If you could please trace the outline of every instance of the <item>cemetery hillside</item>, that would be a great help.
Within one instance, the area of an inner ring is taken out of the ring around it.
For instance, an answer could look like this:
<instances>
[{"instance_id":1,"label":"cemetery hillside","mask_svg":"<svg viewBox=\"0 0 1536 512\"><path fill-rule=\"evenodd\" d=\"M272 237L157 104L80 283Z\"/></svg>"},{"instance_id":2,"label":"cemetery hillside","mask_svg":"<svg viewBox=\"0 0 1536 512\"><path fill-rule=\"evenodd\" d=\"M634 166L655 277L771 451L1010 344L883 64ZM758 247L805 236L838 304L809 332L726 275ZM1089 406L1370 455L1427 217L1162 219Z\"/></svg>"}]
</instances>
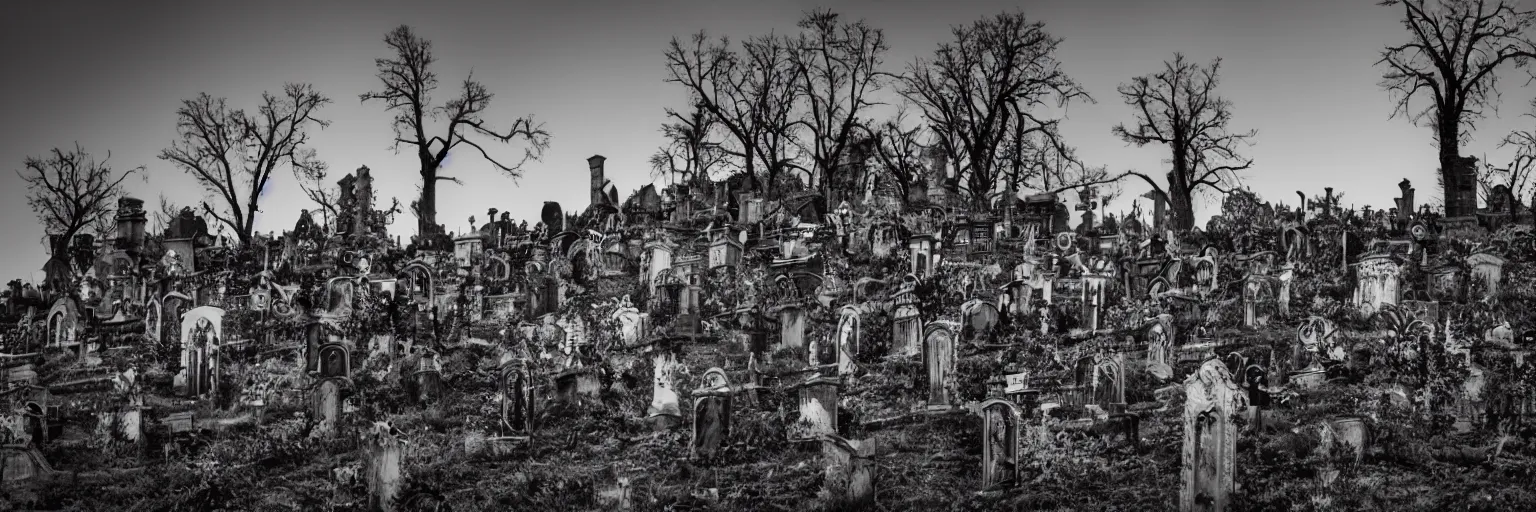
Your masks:
<instances>
[{"instance_id":1,"label":"cemetery hillside","mask_svg":"<svg viewBox=\"0 0 1536 512\"><path fill-rule=\"evenodd\" d=\"M1054 64L1055 41L1039 22L1011 12L955 29L955 40L898 75L877 74L878 30L816 10L791 34L732 42L680 36L665 51L670 80L690 92L690 109L670 112L655 182L621 196L601 155L587 159L591 200L583 206L545 202L539 219L517 219L495 208L452 233L434 216L457 188L436 189L449 147L518 177L520 161L489 160L508 145L538 160L552 136L530 118L484 121L487 86L446 75L431 105L430 44L403 26L379 44L379 83L361 101L390 113L412 169L329 175L305 136L330 98L294 84L248 115L205 96L182 104L177 139L157 161L205 184L211 198L148 207L120 185L144 168L116 172L75 147L25 162L34 208L50 233L45 281L12 280L0 298L0 506L7 510L455 510L1186 510L1536 510L1536 217L1527 166L1495 169L1447 148L1430 192L1392 174L1375 179L1399 195L1393 206L1348 206L1331 187L1263 196L1236 181L1254 163L1235 151L1256 133L1227 130L1231 104L1214 95L1220 65L1175 58L1117 91L1136 113L1111 131L1130 144L1169 147L1167 170L1118 174L1086 165L1061 139L1046 103L1073 101L1083 92ZM261 182L292 167L315 203L290 230L255 223ZM869 121L870 98L836 105L863 81L892 90L909 118ZM409 205L374 194L381 179L424 180ZM1153 188L1123 212L1106 212L1119 185ZM953 98L996 92L966 79L1015 92L954 111ZM991 56L1008 50L1025 73L1000 72ZM442 126L423 126L422 111L442 113ZM746 101L753 94L786 94L787 101ZM1147 103L1199 105L1160 113ZM1412 56L1387 59L1385 67L1416 65ZM403 223L415 236L390 236Z\"/></svg>"}]
</instances>

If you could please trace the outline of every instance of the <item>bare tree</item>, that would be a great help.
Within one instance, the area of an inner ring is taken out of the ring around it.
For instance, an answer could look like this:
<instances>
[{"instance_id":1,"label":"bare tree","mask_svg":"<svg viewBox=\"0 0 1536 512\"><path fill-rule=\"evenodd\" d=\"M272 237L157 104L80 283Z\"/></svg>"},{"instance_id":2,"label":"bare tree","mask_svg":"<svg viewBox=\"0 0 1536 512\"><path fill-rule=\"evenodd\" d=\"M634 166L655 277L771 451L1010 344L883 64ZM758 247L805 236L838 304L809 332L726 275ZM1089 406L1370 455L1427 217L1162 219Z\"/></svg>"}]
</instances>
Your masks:
<instances>
[{"instance_id":1,"label":"bare tree","mask_svg":"<svg viewBox=\"0 0 1536 512\"><path fill-rule=\"evenodd\" d=\"M123 194L121 184L131 175L145 173L142 166L118 173L109 165L110 155L100 161L96 160L77 143L74 149L67 151L54 148L48 157L29 157L25 159L23 169L16 172L28 189L27 201L49 235L60 235L50 243L51 258L67 258L68 250L74 236L88 229L96 229L112 220L116 207L115 201Z\"/></svg>"},{"instance_id":2,"label":"bare tree","mask_svg":"<svg viewBox=\"0 0 1536 512\"><path fill-rule=\"evenodd\" d=\"M921 143L924 130L922 126L906 127L906 109L899 109L896 116L881 123L876 129L877 142L874 156L880 165L879 169L898 188L900 205L907 206L910 195L919 184L923 184L929 170L925 157L928 148Z\"/></svg>"},{"instance_id":3,"label":"bare tree","mask_svg":"<svg viewBox=\"0 0 1536 512\"><path fill-rule=\"evenodd\" d=\"M386 34L384 41L394 53L394 57L375 60L382 89L360 95L361 102L380 101L395 115L391 123L396 137L392 147L398 152L403 144L416 151L422 180L420 198L414 203L418 221L418 235L437 232L435 189L439 180L461 183L457 178L440 175L441 167L452 149L462 144L474 148L487 161L514 180L522 176L522 166L530 160L541 159L550 142L550 134L530 116L516 119L508 130L498 133L482 117L494 96L470 74L463 82L458 96L438 106L433 105L431 96L439 82L431 67L435 60L430 41L419 37L405 24ZM467 137L476 134L504 144L519 139L527 143L522 158L515 163L507 164L491 156L482 145ZM439 135L428 136L431 122L446 122Z\"/></svg>"},{"instance_id":4,"label":"bare tree","mask_svg":"<svg viewBox=\"0 0 1536 512\"><path fill-rule=\"evenodd\" d=\"M910 66L897 92L922 109L927 126L936 133L935 141L956 167L956 178L962 180L974 204L987 206L1009 168L1007 147L1036 148L1051 146L1064 148L1059 130L1061 118L1051 118L1049 108L1063 109L1074 101L1094 101L1077 83L1063 72L1055 55L1061 40L1047 33L1042 22L1029 20L1020 12L1008 12L953 29L954 41L941 44L931 60L919 59ZM1023 158L1029 151L1014 151L1013 158Z\"/></svg>"},{"instance_id":5,"label":"bare tree","mask_svg":"<svg viewBox=\"0 0 1536 512\"><path fill-rule=\"evenodd\" d=\"M806 175L808 185L815 174L800 163L799 155L795 151L802 146L797 129L798 125L795 113L800 100L796 81L797 71L791 59L793 42L786 37L770 34L746 39L743 44L743 55L746 59L743 100L748 103L758 129L756 139L751 148L758 160L764 163L770 194L780 185L780 177L789 177L788 172L797 171Z\"/></svg>"},{"instance_id":6,"label":"bare tree","mask_svg":"<svg viewBox=\"0 0 1536 512\"><path fill-rule=\"evenodd\" d=\"M319 206L322 219L322 226L329 229L336 229L332 222L340 217L340 190L335 184L328 181L328 165L319 165L294 173L299 181L299 185L306 197Z\"/></svg>"},{"instance_id":7,"label":"bare tree","mask_svg":"<svg viewBox=\"0 0 1536 512\"><path fill-rule=\"evenodd\" d=\"M882 87L884 74L879 70L885 53L889 49L882 30L870 27L862 20L846 22L831 10L815 10L806 13L798 25L802 32L788 56L798 73L797 88L806 105L800 122L809 132L804 139L820 189L828 198L834 188L852 186L839 181L839 166L856 143L873 135L860 115L876 103L870 97Z\"/></svg>"},{"instance_id":8,"label":"bare tree","mask_svg":"<svg viewBox=\"0 0 1536 512\"><path fill-rule=\"evenodd\" d=\"M251 241L260 199L274 171L284 164L298 170L320 165L313 149L308 146L310 125L326 128L330 122L315 117L317 110L331 101L307 84L287 84L281 96L263 93L261 103L254 115L249 115L243 110L229 108L225 99L212 97L205 93L184 102L177 112L178 139L160 153L159 158L171 162L195 178L222 208L216 209L205 201L201 204L205 213L233 231L242 245Z\"/></svg>"},{"instance_id":9,"label":"bare tree","mask_svg":"<svg viewBox=\"0 0 1536 512\"><path fill-rule=\"evenodd\" d=\"M1116 125L1111 132L1133 145L1163 144L1171 151L1171 167L1166 176L1166 186L1141 172L1131 172L1169 199L1173 230L1186 230L1194 227L1193 198L1194 192L1206 190L1228 193L1239 180L1238 173L1251 167L1253 160L1243 158L1237 151L1240 145L1250 145L1257 132L1232 133L1227 130L1232 117L1232 103L1216 94L1221 60L1217 58L1205 67L1188 61L1177 52L1173 61L1165 61L1163 70L1154 74L1137 77L1118 89L1124 100L1135 111L1135 125L1129 128L1124 124Z\"/></svg>"},{"instance_id":10,"label":"bare tree","mask_svg":"<svg viewBox=\"0 0 1536 512\"><path fill-rule=\"evenodd\" d=\"M661 131L668 142L650 158L654 178L682 175L686 180L693 181L713 178L713 171L722 168L726 157L720 143L715 140L719 124L715 117L704 108L696 104L686 115L667 108L667 116L678 121L662 125Z\"/></svg>"},{"instance_id":11,"label":"bare tree","mask_svg":"<svg viewBox=\"0 0 1536 512\"><path fill-rule=\"evenodd\" d=\"M1536 22L1536 12L1520 10L1507 2L1492 3L1480 0L1384 0L1378 5L1403 7L1403 24L1410 34L1410 42L1401 45L1385 47L1377 64L1387 67L1380 85L1392 95L1395 102L1393 116L1405 115L1414 122L1427 124L1433 131L1434 141L1438 146L1442 187L1451 183L1445 177L1461 164L1460 145L1468 141L1476 121L1484 116L1484 108L1497 109L1498 95L1496 70L1507 65L1523 69L1536 51L1528 32ZM1416 107L1413 99L1429 95L1432 100ZM1447 215L1457 216L1471 213L1447 211Z\"/></svg>"},{"instance_id":12,"label":"bare tree","mask_svg":"<svg viewBox=\"0 0 1536 512\"><path fill-rule=\"evenodd\" d=\"M1489 199L1492 192L1492 187L1500 184L1505 185L1516 200L1522 204L1531 199L1536 191L1536 130L1514 130L1501 141L1498 147L1502 149L1508 147L1513 148L1515 152L1507 164L1501 167L1486 163L1479 180L1480 191L1485 201ZM1536 100L1532 100L1532 113L1523 114L1536 119ZM1532 200L1528 207L1536 210L1536 200Z\"/></svg>"},{"instance_id":13,"label":"bare tree","mask_svg":"<svg viewBox=\"0 0 1536 512\"><path fill-rule=\"evenodd\" d=\"M153 231L158 232L162 232L168 229L172 220L178 216L181 208L168 198L163 193L158 196L158 209L151 214L155 223Z\"/></svg>"},{"instance_id":14,"label":"bare tree","mask_svg":"<svg viewBox=\"0 0 1536 512\"><path fill-rule=\"evenodd\" d=\"M696 107L708 113L716 124L730 136L718 147L755 184L759 183L758 171L763 169L767 184L775 183L779 175L795 163L787 156L794 136L795 120L790 117L796 105L795 73L789 58L789 47L783 37L772 35L747 39L741 45L741 52L736 51L728 38L712 39L702 31L690 37L687 42L673 37L665 53L668 82L680 84L687 90ZM669 110L669 116L684 121L683 116ZM771 196L774 187L769 186L767 191Z\"/></svg>"}]
</instances>

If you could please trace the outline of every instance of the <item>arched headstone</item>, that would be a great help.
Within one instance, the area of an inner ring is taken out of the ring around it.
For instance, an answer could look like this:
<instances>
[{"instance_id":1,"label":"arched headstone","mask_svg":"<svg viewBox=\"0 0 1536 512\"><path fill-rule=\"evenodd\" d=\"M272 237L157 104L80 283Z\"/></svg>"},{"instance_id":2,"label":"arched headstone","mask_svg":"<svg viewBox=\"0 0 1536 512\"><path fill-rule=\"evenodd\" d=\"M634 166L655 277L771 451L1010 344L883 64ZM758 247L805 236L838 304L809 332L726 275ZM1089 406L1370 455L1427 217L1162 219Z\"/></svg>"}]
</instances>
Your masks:
<instances>
[{"instance_id":1,"label":"arched headstone","mask_svg":"<svg viewBox=\"0 0 1536 512\"><path fill-rule=\"evenodd\" d=\"M1235 442L1238 433L1235 421L1238 413L1246 409L1247 400L1223 362L1217 359L1206 360L1197 372L1189 376L1185 382L1184 438L1182 454L1180 509L1185 511L1200 510L1222 511L1229 508L1230 496L1234 489Z\"/></svg>"},{"instance_id":2,"label":"arched headstone","mask_svg":"<svg viewBox=\"0 0 1536 512\"><path fill-rule=\"evenodd\" d=\"M932 410L952 409L955 389L955 341L956 323L949 321L932 321L924 330L923 344L925 365L928 378L928 393L927 408Z\"/></svg>"},{"instance_id":3,"label":"arched headstone","mask_svg":"<svg viewBox=\"0 0 1536 512\"><path fill-rule=\"evenodd\" d=\"M841 311L836 338L837 360L838 373L852 373L854 366L854 361L859 349L861 318L858 308L851 306L845 306Z\"/></svg>"},{"instance_id":4,"label":"arched headstone","mask_svg":"<svg viewBox=\"0 0 1536 512\"><path fill-rule=\"evenodd\" d=\"M982 470L984 490L1006 482L1016 482L1018 478L1020 435L1023 424L1022 415L1015 403L1002 399L991 399L981 404L980 408L984 420Z\"/></svg>"},{"instance_id":5,"label":"arched headstone","mask_svg":"<svg viewBox=\"0 0 1536 512\"><path fill-rule=\"evenodd\" d=\"M509 360L500 366L499 387L501 391L500 426L503 436L525 436L531 434L533 427L533 389L526 380L526 371L521 363Z\"/></svg>"}]
</instances>

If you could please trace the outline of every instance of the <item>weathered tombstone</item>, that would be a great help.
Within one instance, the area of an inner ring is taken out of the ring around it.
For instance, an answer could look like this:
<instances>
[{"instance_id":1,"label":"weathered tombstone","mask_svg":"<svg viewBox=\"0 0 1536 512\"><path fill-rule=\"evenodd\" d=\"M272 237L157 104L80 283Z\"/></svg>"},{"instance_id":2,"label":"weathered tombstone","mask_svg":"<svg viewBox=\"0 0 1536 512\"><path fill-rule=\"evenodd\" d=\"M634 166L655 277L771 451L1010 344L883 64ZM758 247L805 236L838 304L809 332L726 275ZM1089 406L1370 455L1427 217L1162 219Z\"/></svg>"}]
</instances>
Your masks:
<instances>
[{"instance_id":1,"label":"weathered tombstone","mask_svg":"<svg viewBox=\"0 0 1536 512\"><path fill-rule=\"evenodd\" d=\"M677 361L675 355L670 352L662 351L653 356L653 400L647 411L647 421L651 424L653 429L659 431L671 429L677 425L681 418L681 414L678 395L675 391L675 375L680 365Z\"/></svg>"},{"instance_id":2,"label":"weathered tombstone","mask_svg":"<svg viewBox=\"0 0 1536 512\"><path fill-rule=\"evenodd\" d=\"M839 396L838 392L839 384L838 380L817 375L799 386L799 417L789 430L791 441L814 441L825 435L838 433L837 418Z\"/></svg>"},{"instance_id":3,"label":"weathered tombstone","mask_svg":"<svg viewBox=\"0 0 1536 512\"><path fill-rule=\"evenodd\" d=\"M1144 327L1143 336L1146 343L1146 359L1149 365L1155 364L1159 365L1172 366L1173 362L1174 330L1174 316L1167 314L1159 315L1157 319L1149 323Z\"/></svg>"},{"instance_id":4,"label":"weathered tombstone","mask_svg":"<svg viewBox=\"0 0 1536 512\"><path fill-rule=\"evenodd\" d=\"M188 311L182 317L181 329L182 355L182 370L173 378L173 383L185 396L194 397L208 396L215 393L220 369L218 364L217 349L223 339L222 324L223 310L215 307L203 306Z\"/></svg>"},{"instance_id":5,"label":"weathered tombstone","mask_svg":"<svg viewBox=\"0 0 1536 512\"><path fill-rule=\"evenodd\" d=\"M962 328L968 341L979 341L986 340L998 324L1000 316L998 308L991 301L980 299L973 299L961 305Z\"/></svg>"},{"instance_id":6,"label":"weathered tombstone","mask_svg":"<svg viewBox=\"0 0 1536 512\"><path fill-rule=\"evenodd\" d=\"M1366 446L1368 433L1366 425L1361 417L1348 416L1333 419L1328 422L1326 430L1334 442L1349 446L1353 461L1357 463L1362 461Z\"/></svg>"},{"instance_id":7,"label":"weathered tombstone","mask_svg":"<svg viewBox=\"0 0 1536 512\"><path fill-rule=\"evenodd\" d=\"M1290 307L1291 291L1291 284L1295 278L1295 265L1288 262L1280 267L1280 275L1276 278L1277 286L1275 292L1275 299L1277 313L1282 317L1289 317L1291 313Z\"/></svg>"},{"instance_id":8,"label":"weathered tombstone","mask_svg":"<svg viewBox=\"0 0 1536 512\"><path fill-rule=\"evenodd\" d=\"M927 410L947 410L952 408L955 388L955 342L956 322L939 320L931 322L925 327L923 339L924 358L928 381L928 391Z\"/></svg>"},{"instance_id":9,"label":"weathered tombstone","mask_svg":"<svg viewBox=\"0 0 1536 512\"><path fill-rule=\"evenodd\" d=\"M391 512L397 509L395 501L401 490L403 479L401 467L401 443L394 435L388 423L376 422L369 436L368 443L368 471L369 509L374 512Z\"/></svg>"},{"instance_id":10,"label":"weathered tombstone","mask_svg":"<svg viewBox=\"0 0 1536 512\"><path fill-rule=\"evenodd\" d=\"M618 321L620 328L620 334L624 345L632 345L638 342L641 337L640 324L640 313L638 309L628 305L628 299L626 295L624 303L612 314L612 318Z\"/></svg>"},{"instance_id":11,"label":"weathered tombstone","mask_svg":"<svg viewBox=\"0 0 1536 512\"><path fill-rule=\"evenodd\" d=\"M1203 363L1198 371L1185 380L1184 439L1182 453L1182 485L1180 495L1180 511L1223 511L1228 509L1234 486L1235 445L1237 433L1236 415L1246 408L1247 401L1223 362L1217 359L1210 359Z\"/></svg>"},{"instance_id":12,"label":"weathered tombstone","mask_svg":"<svg viewBox=\"0 0 1536 512\"><path fill-rule=\"evenodd\" d=\"M921 340L922 332L919 305L914 294L909 290L903 290L896 295L896 308L893 316L892 333L893 338L891 343L890 356L910 356L919 354L921 350Z\"/></svg>"},{"instance_id":13,"label":"weathered tombstone","mask_svg":"<svg viewBox=\"0 0 1536 512\"><path fill-rule=\"evenodd\" d=\"M1219 266L1217 249L1213 247L1206 247L1199 258L1195 258L1195 282L1201 296L1208 296L1216 291L1219 286Z\"/></svg>"},{"instance_id":14,"label":"weathered tombstone","mask_svg":"<svg viewBox=\"0 0 1536 512\"><path fill-rule=\"evenodd\" d=\"M854 368L854 361L859 349L860 324L861 316L858 308L853 306L845 306L841 311L836 340L837 357L836 361L839 374L851 373Z\"/></svg>"},{"instance_id":15,"label":"weathered tombstone","mask_svg":"<svg viewBox=\"0 0 1536 512\"><path fill-rule=\"evenodd\" d=\"M713 456L725 442L729 435L732 410L732 390L724 371L718 368L713 368L705 373L705 387L693 392L693 453L695 457L707 459Z\"/></svg>"},{"instance_id":16,"label":"weathered tombstone","mask_svg":"<svg viewBox=\"0 0 1536 512\"><path fill-rule=\"evenodd\" d=\"M1332 346L1337 330L1332 322L1322 317L1312 316L1297 329L1297 343L1295 347L1291 367L1297 370L1317 370L1322 369L1322 362L1328 357L1327 352Z\"/></svg>"},{"instance_id":17,"label":"weathered tombstone","mask_svg":"<svg viewBox=\"0 0 1536 512\"><path fill-rule=\"evenodd\" d=\"M1460 267L1452 264L1443 264L1428 270L1427 294L1431 300L1442 302L1462 302L1465 294L1465 280Z\"/></svg>"},{"instance_id":18,"label":"weathered tombstone","mask_svg":"<svg viewBox=\"0 0 1536 512\"><path fill-rule=\"evenodd\" d=\"M325 378L316 385L312 398L313 408L313 415L317 435L328 438L335 433L343 408L342 386L344 381L339 378Z\"/></svg>"},{"instance_id":19,"label":"weathered tombstone","mask_svg":"<svg viewBox=\"0 0 1536 512\"><path fill-rule=\"evenodd\" d=\"M0 457L4 458L3 465L0 465L0 477L5 482L17 482L29 480L52 473L52 469L48 466L36 449L30 446L21 444L0 445Z\"/></svg>"},{"instance_id":20,"label":"weathered tombstone","mask_svg":"<svg viewBox=\"0 0 1536 512\"><path fill-rule=\"evenodd\" d=\"M980 409L984 419L982 468L984 489L990 489L1001 484L1017 483L1020 458L1020 433L1023 426L1023 418L1019 409L1014 403L1001 399L992 399L981 404Z\"/></svg>"},{"instance_id":21,"label":"weathered tombstone","mask_svg":"<svg viewBox=\"0 0 1536 512\"><path fill-rule=\"evenodd\" d=\"M1039 390L1031 389L1029 385L1029 377L1028 373L1021 372L1004 376L1005 384L1003 395L1025 411L1033 411L1038 404Z\"/></svg>"},{"instance_id":22,"label":"weathered tombstone","mask_svg":"<svg viewBox=\"0 0 1536 512\"><path fill-rule=\"evenodd\" d=\"M1274 294L1272 279L1268 276L1258 275L1249 275L1244 282L1243 295L1244 301L1244 327L1253 328L1263 325L1267 325Z\"/></svg>"},{"instance_id":23,"label":"weathered tombstone","mask_svg":"<svg viewBox=\"0 0 1536 512\"><path fill-rule=\"evenodd\" d=\"M866 446L866 441L849 440L835 434L829 434L821 437L824 454L827 458L826 479L828 489L835 502L830 508L836 510L861 510L869 508L875 504L874 471L876 467Z\"/></svg>"},{"instance_id":24,"label":"weathered tombstone","mask_svg":"<svg viewBox=\"0 0 1536 512\"><path fill-rule=\"evenodd\" d=\"M805 309L797 305L785 305L776 307L780 321L780 342L777 348L790 348L804 346L804 341L806 325L806 314Z\"/></svg>"},{"instance_id":25,"label":"weathered tombstone","mask_svg":"<svg viewBox=\"0 0 1536 512\"><path fill-rule=\"evenodd\" d=\"M501 413L500 426L502 437L531 435L533 428L534 389L526 379L527 372L525 363L508 359L500 365Z\"/></svg>"},{"instance_id":26,"label":"weathered tombstone","mask_svg":"<svg viewBox=\"0 0 1536 512\"><path fill-rule=\"evenodd\" d=\"M1139 446L1139 416L1131 413L1117 413L1109 416L1106 422L1110 432L1111 440L1117 437L1124 443L1131 446Z\"/></svg>"},{"instance_id":27,"label":"weathered tombstone","mask_svg":"<svg viewBox=\"0 0 1536 512\"><path fill-rule=\"evenodd\" d=\"M193 411L183 411L169 414L161 420L161 423L169 428L172 433L192 432L196 427L195 415Z\"/></svg>"},{"instance_id":28,"label":"weathered tombstone","mask_svg":"<svg viewBox=\"0 0 1536 512\"><path fill-rule=\"evenodd\" d=\"M1399 281L1401 269L1397 262L1389 255L1371 255L1361 259L1356 270L1358 281L1354 296L1354 304L1367 314L1375 312L1383 304L1397 304L1400 299Z\"/></svg>"},{"instance_id":29,"label":"weathered tombstone","mask_svg":"<svg viewBox=\"0 0 1536 512\"><path fill-rule=\"evenodd\" d=\"M417 369L413 374L416 382L418 394L417 399L419 403L428 404L433 402L442 396L443 390L441 372L441 364L436 353L434 352L422 356L418 361Z\"/></svg>"},{"instance_id":30,"label":"weathered tombstone","mask_svg":"<svg viewBox=\"0 0 1536 512\"><path fill-rule=\"evenodd\" d=\"M1125 406L1125 389L1124 354L1117 352L1110 354L1101 354L1094 357L1092 384L1092 403L1114 412L1121 412Z\"/></svg>"},{"instance_id":31,"label":"weathered tombstone","mask_svg":"<svg viewBox=\"0 0 1536 512\"><path fill-rule=\"evenodd\" d=\"M1086 329L1092 331L1101 329L1101 316L1102 309L1105 304L1105 286L1110 280L1109 275L1084 273L1080 281L1082 293L1081 299L1082 309L1081 325Z\"/></svg>"},{"instance_id":32,"label":"weathered tombstone","mask_svg":"<svg viewBox=\"0 0 1536 512\"><path fill-rule=\"evenodd\" d=\"M558 373L555 377L557 399L569 403L578 403L583 396L590 397L599 397L601 390L601 382L599 376L593 368L577 368Z\"/></svg>"},{"instance_id":33,"label":"weathered tombstone","mask_svg":"<svg viewBox=\"0 0 1536 512\"><path fill-rule=\"evenodd\" d=\"M1497 301L1500 293L1500 283L1502 279L1502 272L1505 262L1504 258L1485 252L1479 252L1467 257L1466 262L1471 269L1473 277L1483 283L1485 292L1481 300Z\"/></svg>"}]
</instances>

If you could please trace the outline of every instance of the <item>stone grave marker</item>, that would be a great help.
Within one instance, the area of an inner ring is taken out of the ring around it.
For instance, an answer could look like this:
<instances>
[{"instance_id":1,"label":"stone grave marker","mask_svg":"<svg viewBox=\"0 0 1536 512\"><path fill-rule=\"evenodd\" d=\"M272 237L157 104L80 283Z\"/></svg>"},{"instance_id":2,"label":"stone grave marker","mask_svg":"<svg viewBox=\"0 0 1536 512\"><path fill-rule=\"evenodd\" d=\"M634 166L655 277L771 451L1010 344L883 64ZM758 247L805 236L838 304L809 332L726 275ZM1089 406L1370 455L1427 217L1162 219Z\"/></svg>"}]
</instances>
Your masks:
<instances>
[{"instance_id":1,"label":"stone grave marker","mask_svg":"<svg viewBox=\"0 0 1536 512\"><path fill-rule=\"evenodd\" d=\"M678 395L675 390L675 374L680 369L680 365L677 361L675 355L669 352L663 351L656 353L653 357L653 399L647 411L647 422L651 424L653 429L659 431L671 429L680 422L681 414Z\"/></svg>"},{"instance_id":2,"label":"stone grave marker","mask_svg":"<svg viewBox=\"0 0 1536 512\"><path fill-rule=\"evenodd\" d=\"M344 381L339 378L325 378L318 383L313 392L312 399L313 409L312 413L315 423L315 428L318 435L328 438L334 434L343 409L342 385Z\"/></svg>"},{"instance_id":3,"label":"stone grave marker","mask_svg":"<svg viewBox=\"0 0 1536 512\"><path fill-rule=\"evenodd\" d=\"M693 392L693 455L698 458L709 459L724 445L729 436L732 410L732 389L724 371L718 368L711 368L705 375L705 387Z\"/></svg>"},{"instance_id":4,"label":"stone grave marker","mask_svg":"<svg viewBox=\"0 0 1536 512\"><path fill-rule=\"evenodd\" d=\"M1209 359L1203 363L1198 371L1185 380L1184 438L1182 453L1180 511L1228 511L1234 485L1235 442L1238 433L1235 422L1236 414L1246 407L1247 401L1224 363L1217 359Z\"/></svg>"},{"instance_id":5,"label":"stone grave marker","mask_svg":"<svg viewBox=\"0 0 1536 512\"><path fill-rule=\"evenodd\" d=\"M874 480L876 466L873 461L867 441L849 440L835 434L827 434L820 437L827 465L826 472L826 488L833 502L830 507L835 510L863 510L871 508L875 505L875 495Z\"/></svg>"},{"instance_id":6,"label":"stone grave marker","mask_svg":"<svg viewBox=\"0 0 1536 512\"><path fill-rule=\"evenodd\" d=\"M413 373L417 386L417 400L423 404L429 404L434 402L442 396L443 390L441 371L441 363L436 352L429 351L418 360L417 370Z\"/></svg>"},{"instance_id":7,"label":"stone grave marker","mask_svg":"<svg viewBox=\"0 0 1536 512\"><path fill-rule=\"evenodd\" d=\"M897 293L895 300L895 309L892 326L892 340L888 355L895 356L911 356L921 353L921 341L922 331L919 307L916 297L910 290L905 288Z\"/></svg>"},{"instance_id":8,"label":"stone grave marker","mask_svg":"<svg viewBox=\"0 0 1536 512\"><path fill-rule=\"evenodd\" d=\"M837 379L818 375L799 385L799 416L789 430L791 441L814 441L827 434L838 434L838 417L839 383Z\"/></svg>"},{"instance_id":9,"label":"stone grave marker","mask_svg":"<svg viewBox=\"0 0 1536 512\"><path fill-rule=\"evenodd\" d=\"M1011 401L1000 399L993 399L980 404L980 411L984 420L982 441L983 445L982 471L983 477L982 489L990 489L999 485L1016 483L1019 477L1018 468L1020 461L1020 437L1023 426L1023 418L1019 408Z\"/></svg>"},{"instance_id":10,"label":"stone grave marker","mask_svg":"<svg viewBox=\"0 0 1536 512\"><path fill-rule=\"evenodd\" d=\"M403 482L401 463L401 441L397 439L389 424L377 421L369 433L367 448L367 484L369 492L369 510L376 512L392 512L398 509L395 501L400 492Z\"/></svg>"},{"instance_id":11,"label":"stone grave marker","mask_svg":"<svg viewBox=\"0 0 1536 512\"><path fill-rule=\"evenodd\" d=\"M923 342L924 358L928 379L928 399L925 406L929 410L947 410L952 408L955 396L956 340L957 322L938 320L929 323L924 330Z\"/></svg>"},{"instance_id":12,"label":"stone grave marker","mask_svg":"<svg viewBox=\"0 0 1536 512\"><path fill-rule=\"evenodd\" d=\"M499 424L501 437L530 436L534 425L534 388L527 379L526 364L520 361L506 360L500 366L499 388L501 393L500 419Z\"/></svg>"},{"instance_id":13,"label":"stone grave marker","mask_svg":"<svg viewBox=\"0 0 1536 512\"><path fill-rule=\"evenodd\" d=\"M837 356L837 366L839 374L847 374L853 372L855 364L854 360L859 350L861 319L859 308L850 305L842 308L839 321L836 340Z\"/></svg>"}]
</instances>

